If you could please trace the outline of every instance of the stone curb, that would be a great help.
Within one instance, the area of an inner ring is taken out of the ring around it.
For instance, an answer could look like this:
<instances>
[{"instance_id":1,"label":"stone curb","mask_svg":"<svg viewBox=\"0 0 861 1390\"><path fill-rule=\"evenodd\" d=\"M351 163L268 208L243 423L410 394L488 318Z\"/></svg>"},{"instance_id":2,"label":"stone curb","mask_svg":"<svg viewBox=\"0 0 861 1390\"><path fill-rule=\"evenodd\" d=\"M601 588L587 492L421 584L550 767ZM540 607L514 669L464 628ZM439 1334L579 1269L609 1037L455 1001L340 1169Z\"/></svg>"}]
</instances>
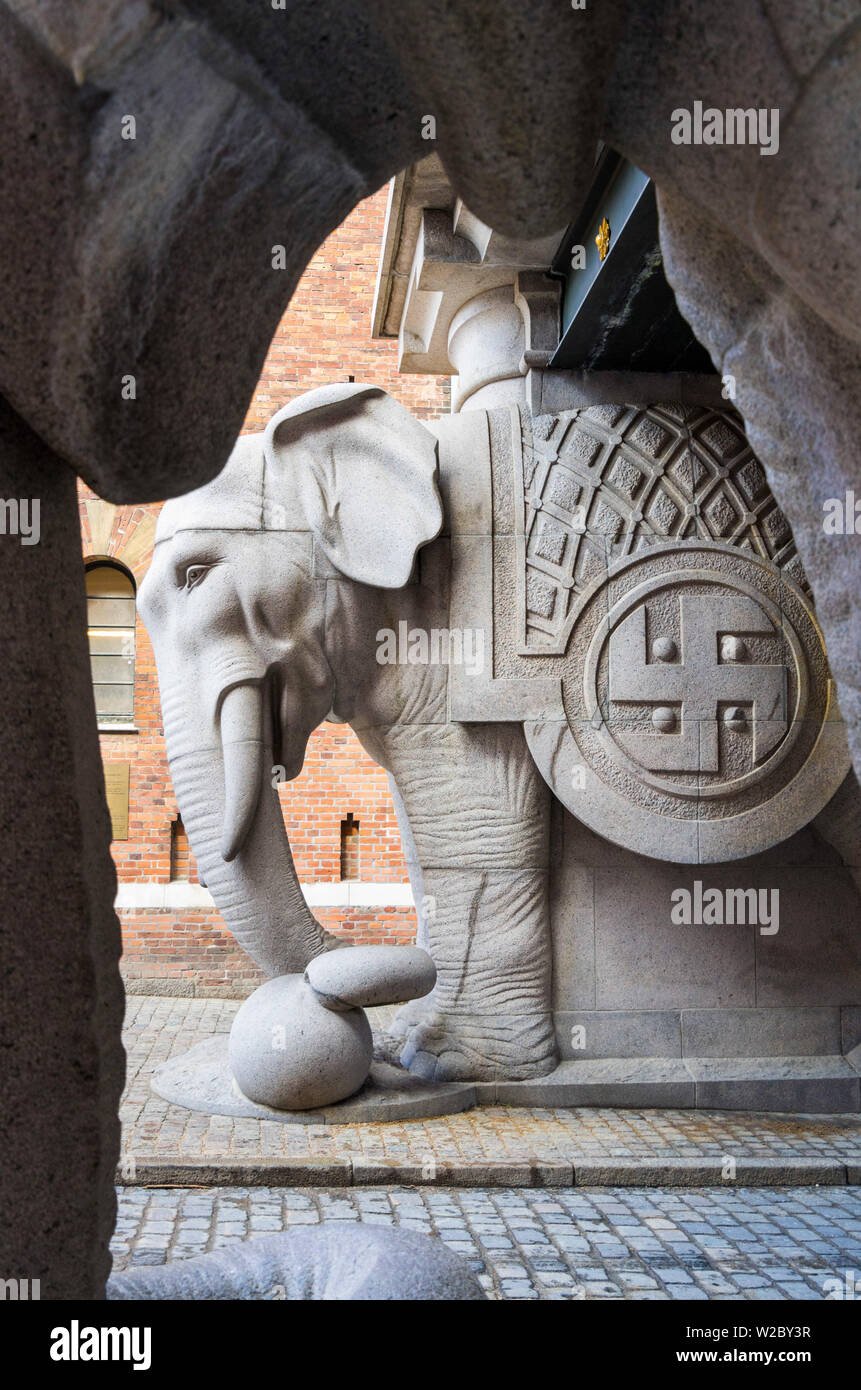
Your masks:
<instances>
[{"instance_id":1,"label":"stone curb","mask_svg":"<svg viewBox=\"0 0 861 1390\"><path fill-rule=\"evenodd\" d=\"M682 1186L691 1187L861 1185L861 1163L806 1157L734 1158L733 1177L723 1175L729 1155L710 1160L701 1158L587 1158L568 1161L532 1160L520 1162L429 1160L424 1164L394 1159L330 1157L241 1162L211 1162L140 1159L120 1166L115 1180L119 1186L168 1187L309 1187L418 1186L502 1188L605 1187L625 1186L648 1187Z\"/></svg>"},{"instance_id":2,"label":"stone curb","mask_svg":"<svg viewBox=\"0 0 861 1390\"><path fill-rule=\"evenodd\" d=\"M586 1159L575 1163L575 1186L696 1186L717 1187L750 1186L755 1187L824 1185L841 1186L851 1182L848 1165L841 1161L800 1156L782 1156L758 1158L728 1154L710 1160L702 1158L620 1159ZM859 1172L858 1167L852 1164L852 1171ZM732 1163L725 1176L729 1159Z\"/></svg>"}]
</instances>

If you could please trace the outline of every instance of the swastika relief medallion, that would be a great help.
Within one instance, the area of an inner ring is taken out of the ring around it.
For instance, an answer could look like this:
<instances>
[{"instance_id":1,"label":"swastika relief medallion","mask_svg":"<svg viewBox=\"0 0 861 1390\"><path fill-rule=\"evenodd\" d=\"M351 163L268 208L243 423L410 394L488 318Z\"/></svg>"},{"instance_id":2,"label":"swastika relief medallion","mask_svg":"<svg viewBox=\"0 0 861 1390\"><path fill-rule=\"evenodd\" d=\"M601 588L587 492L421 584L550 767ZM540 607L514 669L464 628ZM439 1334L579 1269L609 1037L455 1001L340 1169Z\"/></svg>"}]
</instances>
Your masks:
<instances>
[{"instance_id":1,"label":"swastika relief medallion","mask_svg":"<svg viewBox=\"0 0 861 1390\"><path fill-rule=\"evenodd\" d=\"M609 563L578 598L564 663L563 690L565 721L526 724L527 739L540 769L564 804L594 831L632 850L679 862L714 862L756 853L789 836L813 818L839 786L848 768L848 755L820 633L807 596L776 564L763 556L710 541L689 540L658 545Z\"/></svg>"}]
</instances>

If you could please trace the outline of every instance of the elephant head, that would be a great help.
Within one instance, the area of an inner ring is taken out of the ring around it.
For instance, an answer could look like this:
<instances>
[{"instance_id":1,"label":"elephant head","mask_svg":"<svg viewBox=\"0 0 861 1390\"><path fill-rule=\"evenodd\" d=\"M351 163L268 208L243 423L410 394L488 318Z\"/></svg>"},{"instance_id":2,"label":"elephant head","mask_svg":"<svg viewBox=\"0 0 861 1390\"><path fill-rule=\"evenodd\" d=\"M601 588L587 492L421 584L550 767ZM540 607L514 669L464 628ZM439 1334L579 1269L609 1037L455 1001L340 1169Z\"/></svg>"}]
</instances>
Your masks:
<instances>
[{"instance_id":1,"label":"elephant head","mask_svg":"<svg viewBox=\"0 0 861 1390\"><path fill-rule=\"evenodd\" d=\"M327 588L331 581L395 590L408 582L418 549L438 535L442 524L435 437L380 388L351 384L323 387L299 397L275 415L264 434L241 437L223 471L211 484L165 505L159 519L152 565L139 593L140 610L156 654L168 759L178 805L203 877L223 917L244 949L270 976L303 970L312 957L341 944L323 931L307 907L297 877L277 795L276 767L289 779L301 772L308 738L332 710L336 684L326 645Z\"/></svg>"}]
</instances>

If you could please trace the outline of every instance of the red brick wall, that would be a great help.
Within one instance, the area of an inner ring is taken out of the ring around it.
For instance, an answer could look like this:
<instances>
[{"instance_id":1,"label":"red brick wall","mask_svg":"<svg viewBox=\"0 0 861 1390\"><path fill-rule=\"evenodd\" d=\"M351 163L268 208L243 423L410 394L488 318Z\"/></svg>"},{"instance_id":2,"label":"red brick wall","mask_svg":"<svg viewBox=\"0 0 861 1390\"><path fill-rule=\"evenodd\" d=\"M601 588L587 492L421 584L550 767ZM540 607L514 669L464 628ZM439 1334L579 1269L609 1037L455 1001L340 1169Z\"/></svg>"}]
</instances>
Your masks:
<instances>
[{"instance_id":1,"label":"red brick wall","mask_svg":"<svg viewBox=\"0 0 861 1390\"><path fill-rule=\"evenodd\" d=\"M384 189L358 206L341 227L320 247L304 274L274 338L246 419L245 431L261 430L278 408L303 391L353 377L356 382L368 381L386 389L417 417L433 419L450 411L450 379L398 373L396 344L371 339L371 315L388 189Z\"/></svg>"},{"instance_id":2,"label":"red brick wall","mask_svg":"<svg viewBox=\"0 0 861 1390\"><path fill-rule=\"evenodd\" d=\"M304 275L274 339L246 419L245 432L262 429L274 411L296 395L315 386L352 378L384 386L418 417L433 418L449 410L448 379L398 375L395 344L370 339L371 311L387 195L385 189L361 204L319 250ZM407 875L385 774L367 758L349 727L325 725L312 736L302 776L279 789L300 879L312 883L335 884L341 877L341 824L350 813L359 822L358 875L361 882L404 883ZM139 621L136 629L135 732L101 734L103 760L130 762L129 837L111 846L120 884L166 884L171 877L171 824L178 816L165 758L154 659L148 636ZM130 989L203 994L246 994L261 978L253 964L235 944L218 914L208 910L122 909L125 978ZM79 496L84 555L107 555L126 565L140 583L152 557L152 534L160 505L112 508L80 483ZM339 908L314 908L324 926L351 941L401 943L414 939L415 914L407 907ZM185 881L198 882L193 856L179 870ZM347 876L356 876L351 858Z\"/></svg>"}]
</instances>

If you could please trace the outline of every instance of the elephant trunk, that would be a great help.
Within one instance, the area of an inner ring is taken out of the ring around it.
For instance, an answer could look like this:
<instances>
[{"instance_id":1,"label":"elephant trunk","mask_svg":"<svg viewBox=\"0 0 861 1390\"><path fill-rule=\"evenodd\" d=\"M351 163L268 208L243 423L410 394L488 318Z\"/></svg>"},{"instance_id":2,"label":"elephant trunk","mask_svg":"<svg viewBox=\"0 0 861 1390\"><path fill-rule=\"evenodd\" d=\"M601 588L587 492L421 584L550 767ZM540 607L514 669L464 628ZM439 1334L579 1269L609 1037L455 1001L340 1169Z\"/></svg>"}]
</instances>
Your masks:
<instances>
[{"instance_id":1,"label":"elephant trunk","mask_svg":"<svg viewBox=\"0 0 861 1390\"><path fill-rule=\"evenodd\" d=\"M263 688L245 683L229 691L222 701L220 716L220 747L189 748L189 716L184 696L162 698L169 761L176 799L202 878L224 920L239 944L270 977L304 970L311 958L343 944L322 929L305 902L297 875L277 793L270 780L273 763L271 733L265 728Z\"/></svg>"}]
</instances>

